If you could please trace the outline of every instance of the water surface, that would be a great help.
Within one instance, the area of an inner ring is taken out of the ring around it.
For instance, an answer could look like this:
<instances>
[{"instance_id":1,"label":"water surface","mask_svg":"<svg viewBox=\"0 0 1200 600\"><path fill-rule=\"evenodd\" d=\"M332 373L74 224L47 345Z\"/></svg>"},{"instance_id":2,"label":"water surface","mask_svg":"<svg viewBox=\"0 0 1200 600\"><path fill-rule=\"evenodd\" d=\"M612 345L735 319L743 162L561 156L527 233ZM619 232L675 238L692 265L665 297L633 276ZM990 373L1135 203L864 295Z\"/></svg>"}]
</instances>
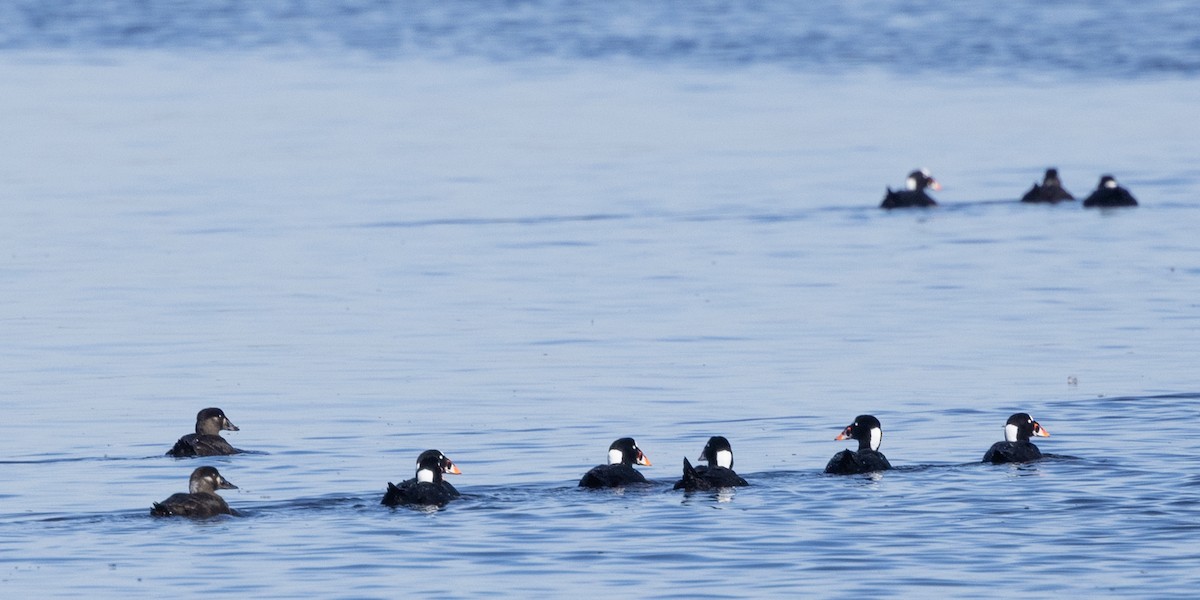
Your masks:
<instances>
[{"instance_id":1,"label":"water surface","mask_svg":"<svg viewBox=\"0 0 1200 600\"><path fill-rule=\"evenodd\" d=\"M790 9L744 4L654 4L585 12L564 3L375 5L266 3L223 9L13 3L0 15L9 26L0 56L5 144L1 144L0 365L7 419L0 441L0 579L12 595L48 597L209 594L258 597L561 596L582 590L647 597L1056 595L1188 597L1197 584L1196 377L1200 254L1193 239L1199 193L1193 12L1170 2L1135 11L1117 3L944 8L922 3L839 4ZM386 482L410 478L417 453L439 447L465 471L453 480L465 497L439 512L379 507ZM200 522L149 518L149 504L185 488L188 473L210 463L241 488L223 494L243 516ZM893 471L873 478L823 476L839 430L864 411L880 416ZM1111 171L1143 202L1139 209L1107 211L1014 202L1051 165L1078 197ZM696 457L711 434L729 436L748 489L686 496L670 490L684 456ZM653 461L646 489L593 493L573 487L616 437L633 435ZM162 457L202 407L217 405L242 429L226 436L252 454L190 461ZM1014 411L1030 411L1049 431L1044 462L1016 467L977 463ZM916 166L929 166L943 183L938 210L880 212L878 200ZM1155 34L1102 43L1094 36L1115 23Z\"/></svg>"}]
</instances>

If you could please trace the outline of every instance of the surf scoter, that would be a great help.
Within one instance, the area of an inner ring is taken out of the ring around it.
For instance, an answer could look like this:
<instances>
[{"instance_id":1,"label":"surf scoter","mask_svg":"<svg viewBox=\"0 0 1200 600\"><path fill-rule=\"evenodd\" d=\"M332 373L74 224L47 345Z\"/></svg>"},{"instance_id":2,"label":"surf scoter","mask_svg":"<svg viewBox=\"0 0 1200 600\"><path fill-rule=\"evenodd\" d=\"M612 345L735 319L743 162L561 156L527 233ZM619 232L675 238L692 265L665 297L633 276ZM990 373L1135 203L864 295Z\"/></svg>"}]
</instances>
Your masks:
<instances>
[{"instance_id":1,"label":"surf scoter","mask_svg":"<svg viewBox=\"0 0 1200 600\"><path fill-rule=\"evenodd\" d=\"M180 457L211 456L236 454L244 451L233 447L220 435L220 430L239 431L238 427L231 422L220 408L211 407L202 410L197 414L195 433L186 435L180 438L165 455Z\"/></svg>"},{"instance_id":2,"label":"surf scoter","mask_svg":"<svg viewBox=\"0 0 1200 600\"><path fill-rule=\"evenodd\" d=\"M1075 200L1074 196L1062 187L1056 168L1049 168L1045 172L1042 184L1035 183L1031 189L1022 197L1022 202L1035 203L1044 202L1057 203L1055 202Z\"/></svg>"},{"instance_id":3,"label":"surf scoter","mask_svg":"<svg viewBox=\"0 0 1200 600\"><path fill-rule=\"evenodd\" d=\"M877 418L871 415L860 415L834 439L838 441L848 439L859 440L858 451L844 450L836 454L827 464L824 472L828 474L857 474L885 470L892 468L886 457L878 451L882 438L881 424Z\"/></svg>"},{"instance_id":4,"label":"surf scoter","mask_svg":"<svg viewBox=\"0 0 1200 600\"><path fill-rule=\"evenodd\" d=\"M1042 454L1037 446L1029 441L1032 436L1048 437L1049 433L1027 413L1015 413L1008 419L1004 428L1005 436L1005 441L995 443L985 454L982 461L997 464L1020 462L1029 462L1042 458Z\"/></svg>"},{"instance_id":5,"label":"surf scoter","mask_svg":"<svg viewBox=\"0 0 1200 600\"><path fill-rule=\"evenodd\" d=\"M645 466L651 466L651 462L637 446L634 438L619 438L611 444L608 452L609 464L600 465L593 468L582 477L578 485L582 487L595 489L600 488L620 487L630 484L646 482L645 476L633 468L634 464Z\"/></svg>"},{"instance_id":6,"label":"surf scoter","mask_svg":"<svg viewBox=\"0 0 1200 600\"><path fill-rule=\"evenodd\" d=\"M886 209L913 207L932 207L938 204L925 191L926 187L937 191L941 189L940 184L935 180L927 169L920 169L910 173L906 180L906 189L894 191L889 187L886 188L886 195L879 207Z\"/></svg>"},{"instance_id":7,"label":"surf scoter","mask_svg":"<svg viewBox=\"0 0 1200 600\"><path fill-rule=\"evenodd\" d=\"M1129 191L1119 185L1112 175L1102 175L1097 188L1083 203L1083 207L1127 207L1138 206L1138 203Z\"/></svg>"},{"instance_id":8,"label":"surf scoter","mask_svg":"<svg viewBox=\"0 0 1200 600\"><path fill-rule=\"evenodd\" d=\"M449 459L438 450L430 449L420 454L416 463L417 470L414 478L404 481L398 485L390 483L381 503L388 506L407 505L422 505L443 506L453 499L460 497L460 493L447 481L443 478L443 474L461 474L461 470Z\"/></svg>"},{"instance_id":9,"label":"surf scoter","mask_svg":"<svg viewBox=\"0 0 1200 600\"><path fill-rule=\"evenodd\" d=\"M722 436L713 436L708 441L699 460L704 460L708 462L708 466L693 467L687 458L683 458L683 475L681 480L675 483L674 489L683 489L687 491L708 490L727 487L745 486L749 485L745 480L732 470L733 458L731 446L728 440Z\"/></svg>"},{"instance_id":10,"label":"surf scoter","mask_svg":"<svg viewBox=\"0 0 1200 600\"><path fill-rule=\"evenodd\" d=\"M194 470L189 479L189 493L175 493L160 503L153 503L150 513L153 516L181 516L197 518L206 518L221 514L236 515L224 499L215 493L217 489L237 489L237 486L225 479L214 467L204 466Z\"/></svg>"}]
</instances>

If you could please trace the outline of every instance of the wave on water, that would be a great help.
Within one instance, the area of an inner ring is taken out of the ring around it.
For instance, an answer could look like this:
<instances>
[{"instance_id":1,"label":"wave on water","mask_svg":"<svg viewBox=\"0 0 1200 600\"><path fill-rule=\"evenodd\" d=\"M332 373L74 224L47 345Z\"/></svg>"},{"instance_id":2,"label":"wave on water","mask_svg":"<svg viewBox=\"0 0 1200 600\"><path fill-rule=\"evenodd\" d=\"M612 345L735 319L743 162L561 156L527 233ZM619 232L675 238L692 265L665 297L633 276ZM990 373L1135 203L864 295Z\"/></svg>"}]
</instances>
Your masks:
<instances>
[{"instance_id":1,"label":"wave on water","mask_svg":"<svg viewBox=\"0 0 1200 600\"><path fill-rule=\"evenodd\" d=\"M476 58L498 61L549 59L573 61L622 60L715 67L774 65L790 68L835 70L847 66L869 65L897 71L1029 70L1106 77L1133 77L1157 74L1193 75L1200 72L1200 13L1187 3L1132 3L1113 0L1046 3L1031 0L1003 3L867 2L748 3L680 0L577 3L558 0L515 2L391 2L270 0L234 3L216 0L168 0L147 3L136 0L53 2L17 0L0 5L0 49L133 49L210 50L277 49L286 52L357 51L379 58Z\"/></svg>"}]
</instances>

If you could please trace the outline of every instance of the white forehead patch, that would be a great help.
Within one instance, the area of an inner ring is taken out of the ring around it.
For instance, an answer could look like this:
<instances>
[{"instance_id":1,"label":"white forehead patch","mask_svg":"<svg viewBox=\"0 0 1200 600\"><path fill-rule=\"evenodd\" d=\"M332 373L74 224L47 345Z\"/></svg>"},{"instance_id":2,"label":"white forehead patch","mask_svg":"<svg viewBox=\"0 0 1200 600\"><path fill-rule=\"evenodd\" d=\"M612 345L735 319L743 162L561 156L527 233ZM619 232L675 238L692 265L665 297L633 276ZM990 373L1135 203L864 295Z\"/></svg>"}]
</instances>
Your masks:
<instances>
[{"instance_id":1,"label":"white forehead patch","mask_svg":"<svg viewBox=\"0 0 1200 600\"><path fill-rule=\"evenodd\" d=\"M428 482L432 483L434 480L434 474L432 470L428 469L418 469L416 476L418 482Z\"/></svg>"},{"instance_id":2,"label":"white forehead patch","mask_svg":"<svg viewBox=\"0 0 1200 600\"><path fill-rule=\"evenodd\" d=\"M879 427L874 427L870 429L870 446L871 450L878 450L881 444L882 436L882 431Z\"/></svg>"},{"instance_id":3,"label":"white forehead patch","mask_svg":"<svg viewBox=\"0 0 1200 600\"><path fill-rule=\"evenodd\" d=\"M610 449L608 452L608 456L609 464L619 464L623 462L623 452L618 449Z\"/></svg>"},{"instance_id":4,"label":"white forehead patch","mask_svg":"<svg viewBox=\"0 0 1200 600\"><path fill-rule=\"evenodd\" d=\"M722 450L717 452L716 453L716 466L727 468L732 468L732 452L728 450Z\"/></svg>"},{"instance_id":5,"label":"white forehead patch","mask_svg":"<svg viewBox=\"0 0 1200 600\"><path fill-rule=\"evenodd\" d=\"M1014 442L1018 441L1018 426L1010 424L1006 424L1004 429L1005 435L1005 440L1009 442Z\"/></svg>"}]
</instances>

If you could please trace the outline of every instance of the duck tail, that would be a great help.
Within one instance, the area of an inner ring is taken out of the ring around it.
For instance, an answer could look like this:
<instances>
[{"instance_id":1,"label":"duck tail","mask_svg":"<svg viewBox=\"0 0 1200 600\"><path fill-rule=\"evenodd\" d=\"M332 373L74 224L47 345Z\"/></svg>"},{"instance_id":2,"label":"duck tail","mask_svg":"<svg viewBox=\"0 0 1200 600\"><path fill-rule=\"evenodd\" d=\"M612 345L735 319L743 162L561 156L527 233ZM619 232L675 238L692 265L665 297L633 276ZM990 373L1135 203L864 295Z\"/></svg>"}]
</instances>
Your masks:
<instances>
[{"instance_id":1,"label":"duck tail","mask_svg":"<svg viewBox=\"0 0 1200 600\"><path fill-rule=\"evenodd\" d=\"M682 477L685 482L692 482L698 479L699 476L695 469L691 464L689 460L685 457L683 460L683 473Z\"/></svg>"}]
</instances>

